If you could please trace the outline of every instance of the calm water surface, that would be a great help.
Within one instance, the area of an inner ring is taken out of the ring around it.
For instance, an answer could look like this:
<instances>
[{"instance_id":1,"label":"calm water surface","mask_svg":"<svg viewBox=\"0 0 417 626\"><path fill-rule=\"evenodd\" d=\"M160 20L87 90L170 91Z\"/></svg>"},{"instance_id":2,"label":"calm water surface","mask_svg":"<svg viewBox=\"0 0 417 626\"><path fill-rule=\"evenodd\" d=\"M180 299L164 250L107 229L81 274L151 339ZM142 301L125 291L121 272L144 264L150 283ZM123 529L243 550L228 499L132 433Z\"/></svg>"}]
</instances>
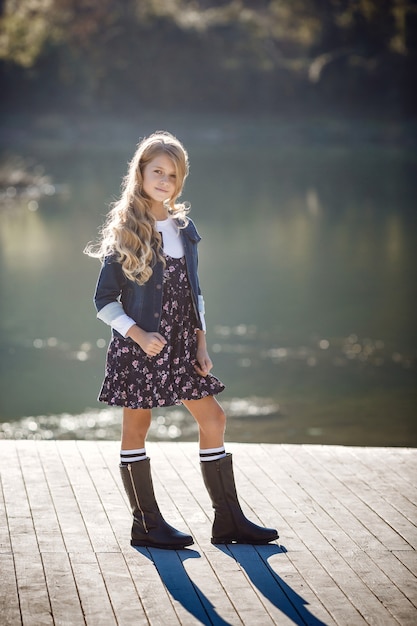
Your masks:
<instances>
[{"instance_id":1,"label":"calm water surface","mask_svg":"<svg viewBox=\"0 0 417 626\"><path fill-rule=\"evenodd\" d=\"M304 442L368 445L417 445L415 377L417 346L416 323L416 163L411 156L396 150L364 147L348 150L338 147L279 148L267 141L255 147L236 134L231 137L214 133L196 137L189 129L183 132L171 127L188 144L192 170L183 195L192 205L192 215L203 238L200 247L200 277L206 301L209 346L216 373L228 387L221 397L229 414L228 439L241 441ZM47 437L118 438L120 413L95 402L102 377L109 332L96 318L91 300L100 263L81 254L86 242L95 238L109 202L118 194L120 182L137 140L132 131L132 141L113 146L32 146L20 155L35 157L51 180L40 189L3 184L0 217L1 344L0 437ZM153 413L152 439L196 439L194 421L179 407ZM137 138L149 131L135 128Z\"/></svg>"}]
</instances>

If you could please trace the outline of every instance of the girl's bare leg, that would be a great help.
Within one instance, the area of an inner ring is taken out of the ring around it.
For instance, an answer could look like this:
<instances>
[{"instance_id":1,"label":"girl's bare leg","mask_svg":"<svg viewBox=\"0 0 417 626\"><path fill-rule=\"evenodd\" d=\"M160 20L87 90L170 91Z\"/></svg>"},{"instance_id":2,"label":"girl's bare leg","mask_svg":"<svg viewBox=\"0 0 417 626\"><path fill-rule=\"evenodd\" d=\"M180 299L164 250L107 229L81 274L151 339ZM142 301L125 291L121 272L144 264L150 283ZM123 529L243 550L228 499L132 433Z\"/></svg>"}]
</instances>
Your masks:
<instances>
[{"instance_id":1,"label":"girl's bare leg","mask_svg":"<svg viewBox=\"0 0 417 626\"><path fill-rule=\"evenodd\" d=\"M147 434L151 424L151 409L132 409L124 407L123 410L122 433L121 446L122 450L131 450L144 448Z\"/></svg>"},{"instance_id":2,"label":"girl's bare leg","mask_svg":"<svg viewBox=\"0 0 417 626\"><path fill-rule=\"evenodd\" d=\"M226 416L221 406L213 396L208 396L197 400L184 400L183 404L195 419L199 427L199 444L201 449L216 448L220 447L224 445L224 437L226 422Z\"/></svg>"}]
</instances>

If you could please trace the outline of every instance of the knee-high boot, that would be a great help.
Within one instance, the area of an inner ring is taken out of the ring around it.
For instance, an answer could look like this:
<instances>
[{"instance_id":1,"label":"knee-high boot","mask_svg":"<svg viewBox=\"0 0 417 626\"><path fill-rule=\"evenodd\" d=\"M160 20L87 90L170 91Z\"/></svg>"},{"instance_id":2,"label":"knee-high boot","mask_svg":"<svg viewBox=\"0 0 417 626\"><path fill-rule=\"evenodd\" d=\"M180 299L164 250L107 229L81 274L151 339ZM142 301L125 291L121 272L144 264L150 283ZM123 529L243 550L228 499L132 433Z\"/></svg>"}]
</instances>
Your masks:
<instances>
[{"instance_id":1,"label":"knee-high boot","mask_svg":"<svg viewBox=\"0 0 417 626\"><path fill-rule=\"evenodd\" d=\"M133 516L133 521L131 539L131 546L142 546L169 549L180 549L193 543L192 537L175 529L166 522L162 516L155 498L150 467L150 459L132 463L126 466L120 465L120 472L124 487L127 493Z\"/></svg>"},{"instance_id":2,"label":"knee-high boot","mask_svg":"<svg viewBox=\"0 0 417 626\"><path fill-rule=\"evenodd\" d=\"M211 543L216 544L239 543L250 544L266 544L278 538L278 532L274 529L261 527L248 520L244 515L238 500L235 484L231 453L218 460L200 463L204 482L210 496L215 513Z\"/></svg>"}]
</instances>

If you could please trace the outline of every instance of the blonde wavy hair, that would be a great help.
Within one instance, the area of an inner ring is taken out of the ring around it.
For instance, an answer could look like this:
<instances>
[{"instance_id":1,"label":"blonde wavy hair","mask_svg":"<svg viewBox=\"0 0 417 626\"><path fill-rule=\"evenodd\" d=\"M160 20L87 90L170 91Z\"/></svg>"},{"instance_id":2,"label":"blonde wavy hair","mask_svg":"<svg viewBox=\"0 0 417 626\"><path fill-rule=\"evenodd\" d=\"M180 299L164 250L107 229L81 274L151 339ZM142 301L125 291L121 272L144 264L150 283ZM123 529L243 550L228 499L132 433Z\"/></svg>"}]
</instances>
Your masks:
<instances>
[{"instance_id":1,"label":"blonde wavy hair","mask_svg":"<svg viewBox=\"0 0 417 626\"><path fill-rule=\"evenodd\" d=\"M151 200L142 189L144 167L160 154L165 154L172 160L176 174L176 185L173 195L166 203L169 214L178 219L178 227L185 227L188 221L186 216L190 208L188 203L177 203L189 170L188 154L179 140L167 131L157 131L141 141L138 145L122 184L121 198L112 204L105 223L100 232L101 237L97 244L87 244L84 253L102 260L111 254L116 262L120 262L125 276L141 285L147 282L152 275L155 262L160 261L165 265L165 260L162 253L162 239L156 228L156 221L151 211Z\"/></svg>"}]
</instances>

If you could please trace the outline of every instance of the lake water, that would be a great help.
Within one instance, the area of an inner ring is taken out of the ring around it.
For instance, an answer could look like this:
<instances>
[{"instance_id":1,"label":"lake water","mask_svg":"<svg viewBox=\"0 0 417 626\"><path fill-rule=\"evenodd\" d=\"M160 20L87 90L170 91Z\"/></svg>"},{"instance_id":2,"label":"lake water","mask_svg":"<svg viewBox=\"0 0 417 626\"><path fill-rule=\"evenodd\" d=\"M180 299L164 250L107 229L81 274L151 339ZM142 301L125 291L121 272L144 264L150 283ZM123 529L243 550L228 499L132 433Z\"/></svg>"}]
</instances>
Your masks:
<instances>
[{"instance_id":1,"label":"lake water","mask_svg":"<svg viewBox=\"0 0 417 626\"><path fill-rule=\"evenodd\" d=\"M417 445L416 410L416 210L416 160L411 153L390 147L343 143L274 141L275 134L267 130L259 137L230 126L219 128L214 125L202 132L174 124L169 127L185 141L191 157L191 172L182 197L192 203L192 216L203 238L200 247L200 277L206 304L209 349L215 365L214 372L227 386L221 397L229 415L227 440L256 442L306 442L363 445ZM20 157L36 159L36 185L20 187L9 181L3 182L0 215L1 346L0 437L40 437L119 438L121 412L97 403L109 334L108 328L96 320L92 297L100 263L81 254L86 243L95 237L110 202L116 195L138 138L153 129L139 125L118 141L88 140L81 133L76 137L22 142L16 150ZM195 440L196 427L186 412L177 407L155 412L150 439ZM49 180L42 180L41 165Z\"/></svg>"}]
</instances>

